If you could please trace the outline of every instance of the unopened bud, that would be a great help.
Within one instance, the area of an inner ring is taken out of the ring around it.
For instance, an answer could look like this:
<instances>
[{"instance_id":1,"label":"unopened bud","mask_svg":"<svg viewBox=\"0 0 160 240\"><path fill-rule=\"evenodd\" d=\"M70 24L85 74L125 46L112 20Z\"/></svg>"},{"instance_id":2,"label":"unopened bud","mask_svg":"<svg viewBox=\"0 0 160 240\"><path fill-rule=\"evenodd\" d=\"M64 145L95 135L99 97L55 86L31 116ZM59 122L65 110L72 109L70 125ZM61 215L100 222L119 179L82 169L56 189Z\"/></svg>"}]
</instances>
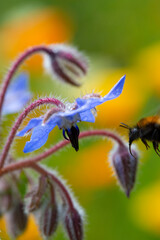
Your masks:
<instances>
[{"instance_id":1,"label":"unopened bud","mask_svg":"<svg viewBox=\"0 0 160 240\"><path fill-rule=\"evenodd\" d=\"M57 45L51 45L50 48L53 52L53 54L45 54L44 57L44 66L48 73L58 80L62 80L62 81L70 84L75 86L79 86L80 84L75 80L82 77L87 74L88 66L88 62L85 56L75 49L75 48L65 45L55 44Z\"/></svg>"},{"instance_id":2,"label":"unopened bud","mask_svg":"<svg viewBox=\"0 0 160 240\"><path fill-rule=\"evenodd\" d=\"M26 228L28 220L28 217L24 211L24 206L22 202L20 201L16 203L15 204L11 210L6 214L6 220L8 228L8 230L13 239L19 236Z\"/></svg>"},{"instance_id":3,"label":"unopened bud","mask_svg":"<svg viewBox=\"0 0 160 240\"><path fill-rule=\"evenodd\" d=\"M31 212L36 210L40 207L42 200L42 198L46 191L47 187L47 180L45 176L41 176L39 179L38 185L34 187L34 189L28 193L27 194L25 198L26 198L26 208L27 212Z\"/></svg>"},{"instance_id":4,"label":"unopened bud","mask_svg":"<svg viewBox=\"0 0 160 240\"><path fill-rule=\"evenodd\" d=\"M58 211L57 204L52 202L51 204L51 202L47 204L42 213L40 217L40 229L43 235L46 237L52 236L55 232L57 228L58 224Z\"/></svg>"},{"instance_id":5,"label":"unopened bud","mask_svg":"<svg viewBox=\"0 0 160 240\"><path fill-rule=\"evenodd\" d=\"M64 220L64 225L68 236L70 240L82 240L83 238L83 223L82 218L79 212L74 208L68 210Z\"/></svg>"},{"instance_id":6,"label":"unopened bud","mask_svg":"<svg viewBox=\"0 0 160 240\"><path fill-rule=\"evenodd\" d=\"M131 196L130 195L130 193L134 186L135 182L137 169L138 161L138 154L135 150L134 153L135 158L130 154L128 149L127 146L121 146L119 145L117 149L112 153L111 158L112 164L116 174L118 181L120 184L120 185L125 192L127 197Z\"/></svg>"},{"instance_id":7,"label":"unopened bud","mask_svg":"<svg viewBox=\"0 0 160 240\"><path fill-rule=\"evenodd\" d=\"M3 215L5 213L11 208L13 200L12 191L11 187L8 184L5 180L1 180L0 183L0 214Z\"/></svg>"}]
</instances>

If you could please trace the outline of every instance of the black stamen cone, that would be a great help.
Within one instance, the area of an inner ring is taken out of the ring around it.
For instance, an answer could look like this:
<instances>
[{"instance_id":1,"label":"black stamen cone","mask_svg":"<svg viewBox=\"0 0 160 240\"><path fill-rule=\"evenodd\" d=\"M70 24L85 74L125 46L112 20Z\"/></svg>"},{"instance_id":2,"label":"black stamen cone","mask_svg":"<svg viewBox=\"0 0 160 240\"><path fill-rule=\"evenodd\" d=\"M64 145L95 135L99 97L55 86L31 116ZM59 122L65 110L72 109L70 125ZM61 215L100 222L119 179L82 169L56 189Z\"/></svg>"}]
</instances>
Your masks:
<instances>
[{"instance_id":1,"label":"black stamen cone","mask_svg":"<svg viewBox=\"0 0 160 240\"><path fill-rule=\"evenodd\" d=\"M66 132L68 136L73 148L77 151L79 150L79 144L78 140L79 134L79 130L78 126L74 127L73 125L71 128L66 130Z\"/></svg>"}]
</instances>

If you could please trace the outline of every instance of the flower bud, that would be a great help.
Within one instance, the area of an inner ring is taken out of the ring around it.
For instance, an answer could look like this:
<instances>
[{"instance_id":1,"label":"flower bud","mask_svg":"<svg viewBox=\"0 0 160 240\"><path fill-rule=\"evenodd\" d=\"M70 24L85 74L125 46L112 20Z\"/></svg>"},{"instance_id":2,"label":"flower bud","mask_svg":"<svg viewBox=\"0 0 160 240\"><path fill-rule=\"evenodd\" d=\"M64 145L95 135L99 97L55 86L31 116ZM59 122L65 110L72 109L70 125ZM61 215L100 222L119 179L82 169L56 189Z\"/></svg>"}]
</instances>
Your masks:
<instances>
[{"instance_id":1,"label":"flower bud","mask_svg":"<svg viewBox=\"0 0 160 240\"><path fill-rule=\"evenodd\" d=\"M82 240L83 238L83 225L82 218L79 212L74 208L68 210L64 220L64 225L68 236L70 240Z\"/></svg>"},{"instance_id":2,"label":"flower bud","mask_svg":"<svg viewBox=\"0 0 160 240\"><path fill-rule=\"evenodd\" d=\"M15 238L19 236L26 228L28 220L28 217L24 211L24 206L22 202L20 201L18 201L6 215L6 220L8 228L8 230L12 238Z\"/></svg>"},{"instance_id":3,"label":"flower bud","mask_svg":"<svg viewBox=\"0 0 160 240\"><path fill-rule=\"evenodd\" d=\"M87 73L88 67L88 62L85 56L83 55L74 48L69 46L57 44L55 45L51 45L50 48L53 52L54 53L46 54L44 56L44 66L47 72L51 75L58 80L62 80L62 81L70 84L75 86L79 86L80 85L75 79L83 77Z\"/></svg>"},{"instance_id":4,"label":"flower bud","mask_svg":"<svg viewBox=\"0 0 160 240\"><path fill-rule=\"evenodd\" d=\"M5 180L1 180L0 183L0 215L3 215L5 213L11 208L13 200L12 191L11 187L8 184Z\"/></svg>"},{"instance_id":5,"label":"flower bud","mask_svg":"<svg viewBox=\"0 0 160 240\"><path fill-rule=\"evenodd\" d=\"M138 161L138 154L135 150L134 153L135 158L130 154L127 147L119 145L117 149L112 153L111 158L112 164L114 169L119 183L122 188L125 192L127 197L129 197L132 189L134 187L136 176Z\"/></svg>"},{"instance_id":6,"label":"flower bud","mask_svg":"<svg viewBox=\"0 0 160 240\"><path fill-rule=\"evenodd\" d=\"M56 202L53 203L49 202L44 209L40 217L40 229L42 233L45 237L49 237L53 235L55 232L57 228L58 224L58 210Z\"/></svg>"},{"instance_id":7,"label":"flower bud","mask_svg":"<svg viewBox=\"0 0 160 240\"><path fill-rule=\"evenodd\" d=\"M47 181L46 177L42 175L39 179L39 182L37 186L35 186L35 187L32 191L28 192L25 198L26 200L26 210L27 212L31 212L36 210L40 207L42 200L42 198L46 191L47 187Z\"/></svg>"}]
</instances>

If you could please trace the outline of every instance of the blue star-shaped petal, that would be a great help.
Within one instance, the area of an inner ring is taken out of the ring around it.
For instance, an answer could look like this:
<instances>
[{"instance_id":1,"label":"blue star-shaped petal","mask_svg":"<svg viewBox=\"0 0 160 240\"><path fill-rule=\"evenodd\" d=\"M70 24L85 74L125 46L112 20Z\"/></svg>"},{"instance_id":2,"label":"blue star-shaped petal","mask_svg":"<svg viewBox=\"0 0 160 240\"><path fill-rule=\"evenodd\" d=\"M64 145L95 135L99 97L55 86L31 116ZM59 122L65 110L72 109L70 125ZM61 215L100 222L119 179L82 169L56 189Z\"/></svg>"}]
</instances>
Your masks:
<instances>
[{"instance_id":1,"label":"blue star-shaped petal","mask_svg":"<svg viewBox=\"0 0 160 240\"><path fill-rule=\"evenodd\" d=\"M31 93L29 92L28 79L28 75L24 73L21 73L9 86L6 93L2 110L2 115L5 115L15 113L20 111L26 104L30 99L31 97Z\"/></svg>"},{"instance_id":2,"label":"blue star-shaped petal","mask_svg":"<svg viewBox=\"0 0 160 240\"><path fill-rule=\"evenodd\" d=\"M72 145L77 152L78 148L78 141L79 131L78 127L76 123L82 121L91 122L95 122L95 118L92 111L96 106L101 104L107 101L118 97L122 92L125 80L125 76L123 76L111 90L108 94L103 97L99 96L93 96L85 98L77 98L73 108L69 111L68 109L57 112L51 116L48 120L44 122L44 117L35 118L31 120L25 128L16 135L19 136L23 136L29 131L33 129L31 139L26 144L24 150L25 153L31 152L38 149L46 143L49 134L56 125L61 129L63 129L63 134L66 139L70 140ZM68 139L65 134L66 132L68 136Z\"/></svg>"}]
</instances>

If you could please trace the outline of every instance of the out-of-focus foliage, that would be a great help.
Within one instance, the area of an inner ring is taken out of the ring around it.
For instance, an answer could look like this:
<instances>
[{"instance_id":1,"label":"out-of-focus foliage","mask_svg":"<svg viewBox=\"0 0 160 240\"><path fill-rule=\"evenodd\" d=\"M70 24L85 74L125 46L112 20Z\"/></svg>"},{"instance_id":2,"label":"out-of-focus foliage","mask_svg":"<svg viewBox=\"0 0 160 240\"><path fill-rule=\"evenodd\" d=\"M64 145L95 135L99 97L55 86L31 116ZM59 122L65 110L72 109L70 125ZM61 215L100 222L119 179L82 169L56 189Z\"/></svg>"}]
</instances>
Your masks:
<instances>
[{"instance_id":1,"label":"out-of-focus foliage","mask_svg":"<svg viewBox=\"0 0 160 240\"><path fill-rule=\"evenodd\" d=\"M3 18L7 18L6 11L8 14L10 10L22 7L24 10L29 7L31 9L38 6L55 6L64 10L74 19L74 23L76 27L75 39L75 43L83 49L89 50L91 53L95 52L104 55L108 55L115 58L119 64L120 61L121 64L128 63L128 59L130 60L139 49L155 41L159 40L160 36L159 28L160 26L160 16L159 14L160 2L156 0L129 1L125 0L118 1L118 0L109 1L103 0L98 1L94 0L92 1L80 0L55 0L54 2L51 0L22 0L8 0L8 1L1 3L1 14Z\"/></svg>"}]
</instances>

